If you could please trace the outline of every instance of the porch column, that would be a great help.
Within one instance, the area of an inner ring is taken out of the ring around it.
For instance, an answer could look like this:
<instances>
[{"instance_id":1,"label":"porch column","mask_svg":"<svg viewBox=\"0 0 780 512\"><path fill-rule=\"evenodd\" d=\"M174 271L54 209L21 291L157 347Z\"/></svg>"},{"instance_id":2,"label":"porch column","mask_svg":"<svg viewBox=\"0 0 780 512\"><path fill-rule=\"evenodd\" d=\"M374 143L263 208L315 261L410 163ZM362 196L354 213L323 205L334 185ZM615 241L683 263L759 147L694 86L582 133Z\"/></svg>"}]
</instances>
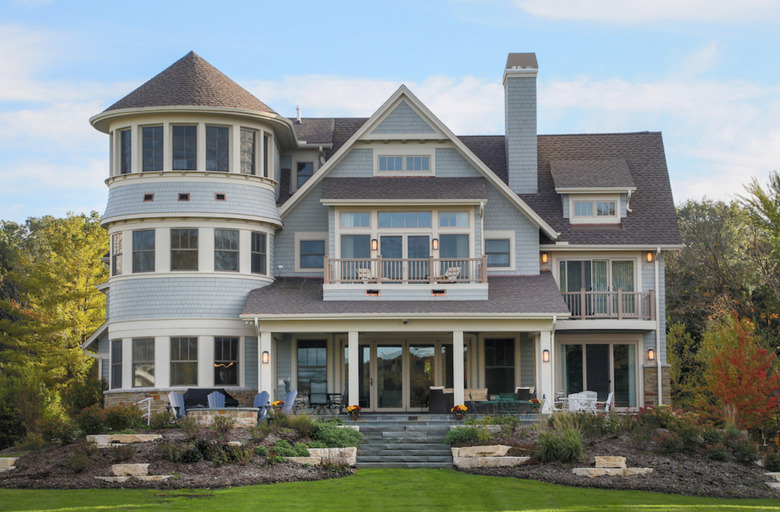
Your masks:
<instances>
[{"instance_id":1,"label":"porch column","mask_svg":"<svg viewBox=\"0 0 780 512\"><path fill-rule=\"evenodd\" d=\"M453 381L454 405L465 404L464 395L464 338L463 331L453 331Z\"/></svg>"},{"instance_id":2,"label":"porch column","mask_svg":"<svg viewBox=\"0 0 780 512\"><path fill-rule=\"evenodd\" d=\"M260 333L258 340L258 385L259 391L268 391L273 399L275 390L273 386L272 373L272 368L275 363L270 357L276 355L271 353L271 332L264 331ZM262 354L266 351L269 353L269 362L264 364Z\"/></svg>"},{"instance_id":3,"label":"porch column","mask_svg":"<svg viewBox=\"0 0 780 512\"><path fill-rule=\"evenodd\" d=\"M543 395L546 399L543 412L549 411L555 398L554 393L553 370L554 361L553 357L552 336L551 331L542 331L537 337L537 352L536 356L538 373L537 382L537 396L540 400ZM549 362L544 362L543 355L545 350L549 351Z\"/></svg>"},{"instance_id":4,"label":"porch column","mask_svg":"<svg viewBox=\"0 0 780 512\"><path fill-rule=\"evenodd\" d=\"M359 333L351 330L348 334L348 359L349 363L348 370L348 403L344 406L355 405L359 405L359 368L360 364L359 341Z\"/></svg>"}]
</instances>

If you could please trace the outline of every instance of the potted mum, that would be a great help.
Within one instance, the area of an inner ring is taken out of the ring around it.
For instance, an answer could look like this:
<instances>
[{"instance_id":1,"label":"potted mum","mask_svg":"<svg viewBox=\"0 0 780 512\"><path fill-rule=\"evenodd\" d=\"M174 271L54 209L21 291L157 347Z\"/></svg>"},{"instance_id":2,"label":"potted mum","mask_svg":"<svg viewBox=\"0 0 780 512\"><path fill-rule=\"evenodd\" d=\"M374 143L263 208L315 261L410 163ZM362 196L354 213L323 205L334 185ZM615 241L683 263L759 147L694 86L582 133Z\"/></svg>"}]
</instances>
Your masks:
<instances>
[{"instance_id":1,"label":"potted mum","mask_svg":"<svg viewBox=\"0 0 780 512\"><path fill-rule=\"evenodd\" d=\"M468 410L466 406L461 404L459 404L452 407L451 412L454 416L456 420L461 420L463 419L465 414Z\"/></svg>"},{"instance_id":2,"label":"potted mum","mask_svg":"<svg viewBox=\"0 0 780 512\"><path fill-rule=\"evenodd\" d=\"M356 420L360 415L362 408L358 405L351 405L346 408L346 411L349 416L352 420Z\"/></svg>"},{"instance_id":3,"label":"potted mum","mask_svg":"<svg viewBox=\"0 0 780 512\"><path fill-rule=\"evenodd\" d=\"M282 408L284 404L284 401L280 400L275 400L277 401L273 401L272 404L271 404L275 412L276 411L281 411Z\"/></svg>"}]
</instances>

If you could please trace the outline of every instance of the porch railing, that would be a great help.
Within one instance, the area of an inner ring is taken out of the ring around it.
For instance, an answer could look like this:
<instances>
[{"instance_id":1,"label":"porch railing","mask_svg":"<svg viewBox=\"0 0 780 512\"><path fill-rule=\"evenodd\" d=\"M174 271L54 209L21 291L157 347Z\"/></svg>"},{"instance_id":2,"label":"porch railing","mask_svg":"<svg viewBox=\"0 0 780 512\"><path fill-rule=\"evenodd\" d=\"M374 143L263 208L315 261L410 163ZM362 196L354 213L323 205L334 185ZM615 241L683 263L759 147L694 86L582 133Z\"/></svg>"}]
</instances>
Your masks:
<instances>
[{"instance_id":1,"label":"porch railing","mask_svg":"<svg viewBox=\"0 0 780 512\"><path fill-rule=\"evenodd\" d=\"M474 258L385 258L378 256L374 258L343 258L335 259L325 258L324 284L433 284L487 283L487 257Z\"/></svg>"},{"instance_id":2,"label":"porch railing","mask_svg":"<svg viewBox=\"0 0 780 512\"><path fill-rule=\"evenodd\" d=\"M655 304L654 291L640 292L629 292L620 290L608 292L600 291L588 291L582 289L578 292L561 292L571 314L571 319L624 319L655 320Z\"/></svg>"}]
</instances>

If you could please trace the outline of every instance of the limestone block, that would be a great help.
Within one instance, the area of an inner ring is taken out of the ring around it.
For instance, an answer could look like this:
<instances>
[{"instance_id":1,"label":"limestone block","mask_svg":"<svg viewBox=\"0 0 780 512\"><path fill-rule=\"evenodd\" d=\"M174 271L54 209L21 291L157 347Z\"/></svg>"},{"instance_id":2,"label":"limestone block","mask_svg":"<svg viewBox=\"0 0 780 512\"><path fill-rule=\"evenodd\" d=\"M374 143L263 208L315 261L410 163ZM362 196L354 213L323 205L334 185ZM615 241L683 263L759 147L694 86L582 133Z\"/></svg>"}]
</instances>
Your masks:
<instances>
[{"instance_id":1,"label":"limestone block","mask_svg":"<svg viewBox=\"0 0 780 512\"><path fill-rule=\"evenodd\" d=\"M780 472L769 472L765 473L765 476L776 481L780 482Z\"/></svg>"},{"instance_id":2,"label":"limestone block","mask_svg":"<svg viewBox=\"0 0 780 512\"><path fill-rule=\"evenodd\" d=\"M310 448L309 451L311 457L321 457L321 464L324 465L347 466L356 466L357 447L348 447L346 448Z\"/></svg>"},{"instance_id":3,"label":"limestone block","mask_svg":"<svg viewBox=\"0 0 780 512\"><path fill-rule=\"evenodd\" d=\"M97 476L94 478L101 480L116 483L122 483L130 481L140 481L144 482L153 481L163 481L169 479L173 475L142 475L140 476L119 476L111 477Z\"/></svg>"},{"instance_id":4,"label":"limestone block","mask_svg":"<svg viewBox=\"0 0 780 512\"><path fill-rule=\"evenodd\" d=\"M357 425L338 425L337 428L344 428L351 429L357 431L361 430L359 429L361 428Z\"/></svg>"},{"instance_id":5,"label":"limestone block","mask_svg":"<svg viewBox=\"0 0 780 512\"><path fill-rule=\"evenodd\" d=\"M0 467L4 467L13 466L18 459L19 458L9 457L0 457Z\"/></svg>"},{"instance_id":6,"label":"limestone block","mask_svg":"<svg viewBox=\"0 0 780 512\"><path fill-rule=\"evenodd\" d=\"M506 445L489 445L487 446L455 447L451 449L453 456L464 457L505 456L511 447Z\"/></svg>"},{"instance_id":7,"label":"limestone block","mask_svg":"<svg viewBox=\"0 0 780 512\"><path fill-rule=\"evenodd\" d=\"M243 443L239 441L230 441L227 443L229 446L238 447L242 446Z\"/></svg>"},{"instance_id":8,"label":"limestone block","mask_svg":"<svg viewBox=\"0 0 780 512\"><path fill-rule=\"evenodd\" d=\"M148 468L149 464L147 463L145 464L116 464L112 465L112 471L115 476L144 476L148 474Z\"/></svg>"},{"instance_id":9,"label":"limestone block","mask_svg":"<svg viewBox=\"0 0 780 512\"><path fill-rule=\"evenodd\" d=\"M652 473L654 469L650 468L623 468L623 476L643 475Z\"/></svg>"},{"instance_id":10,"label":"limestone block","mask_svg":"<svg viewBox=\"0 0 780 512\"><path fill-rule=\"evenodd\" d=\"M481 457L462 457L453 455L453 466L460 468L475 468L480 467L479 464Z\"/></svg>"},{"instance_id":11,"label":"limestone block","mask_svg":"<svg viewBox=\"0 0 780 512\"><path fill-rule=\"evenodd\" d=\"M623 476L624 468L574 468L572 470L575 475L582 476L587 476L593 478L600 476Z\"/></svg>"},{"instance_id":12,"label":"limestone block","mask_svg":"<svg viewBox=\"0 0 780 512\"><path fill-rule=\"evenodd\" d=\"M478 467L513 467L518 466L526 462L530 457L501 456L486 456L486 457L477 457Z\"/></svg>"},{"instance_id":13,"label":"limestone block","mask_svg":"<svg viewBox=\"0 0 780 512\"><path fill-rule=\"evenodd\" d=\"M16 466L12 466L0 466L0 473L6 472L9 471L16 469Z\"/></svg>"},{"instance_id":14,"label":"limestone block","mask_svg":"<svg viewBox=\"0 0 780 512\"><path fill-rule=\"evenodd\" d=\"M780 482L776 481L772 482L766 482L766 484L771 488L780 491Z\"/></svg>"},{"instance_id":15,"label":"limestone block","mask_svg":"<svg viewBox=\"0 0 780 512\"><path fill-rule=\"evenodd\" d=\"M626 458L617 456L595 456L595 468L626 468Z\"/></svg>"},{"instance_id":16,"label":"limestone block","mask_svg":"<svg viewBox=\"0 0 780 512\"><path fill-rule=\"evenodd\" d=\"M162 436L158 434L111 434L109 435L90 435L86 436L87 442L94 442L100 447L109 446L112 444L120 444L146 442L150 442L158 440L162 438Z\"/></svg>"},{"instance_id":17,"label":"limestone block","mask_svg":"<svg viewBox=\"0 0 780 512\"><path fill-rule=\"evenodd\" d=\"M306 464L315 466L317 465L321 465L322 459L321 457L287 457L287 460L294 462L299 464L306 465Z\"/></svg>"}]
</instances>

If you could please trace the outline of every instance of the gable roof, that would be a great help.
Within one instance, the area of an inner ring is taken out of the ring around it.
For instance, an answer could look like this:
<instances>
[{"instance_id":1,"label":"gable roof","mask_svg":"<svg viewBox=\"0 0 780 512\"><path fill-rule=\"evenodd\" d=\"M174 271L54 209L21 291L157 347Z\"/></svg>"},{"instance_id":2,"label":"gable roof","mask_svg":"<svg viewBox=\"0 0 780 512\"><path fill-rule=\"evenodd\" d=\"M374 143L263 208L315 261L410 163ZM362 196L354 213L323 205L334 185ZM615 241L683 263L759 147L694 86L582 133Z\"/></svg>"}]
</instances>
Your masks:
<instances>
[{"instance_id":1,"label":"gable roof","mask_svg":"<svg viewBox=\"0 0 780 512\"><path fill-rule=\"evenodd\" d=\"M626 160L622 158L615 159L565 160L550 160L550 169L556 190L560 193L569 189L606 189L627 190L636 188Z\"/></svg>"},{"instance_id":2,"label":"gable roof","mask_svg":"<svg viewBox=\"0 0 780 512\"><path fill-rule=\"evenodd\" d=\"M331 118L302 118L299 123L296 118L290 118L297 138L301 143L314 144L329 145L333 143L333 137L335 130L335 119Z\"/></svg>"},{"instance_id":3,"label":"gable roof","mask_svg":"<svg viewBox=\"0 0 780 512\"><path fill-rule=\"evenodd\" d=\"M104 112L122 109L129 109L149 107L178 106L212 107L237 109L276 114L273 110L214 67L203 58L192 51L126 96L107 108Z\"/></svg>"},{"instance_id":4,"label":"gable roof","mask_svg":"<svg viewBox=\"0 0 780 512\"><path fill-rule=\"evenodd\" d=\"M330 200L360 200L376 202L383 200L486 200L487 196L484 178L449 178L427 177L384 177L362 178L333 178L325 177L323 181L322 202Z\"/></svg>"}]
</instances>

